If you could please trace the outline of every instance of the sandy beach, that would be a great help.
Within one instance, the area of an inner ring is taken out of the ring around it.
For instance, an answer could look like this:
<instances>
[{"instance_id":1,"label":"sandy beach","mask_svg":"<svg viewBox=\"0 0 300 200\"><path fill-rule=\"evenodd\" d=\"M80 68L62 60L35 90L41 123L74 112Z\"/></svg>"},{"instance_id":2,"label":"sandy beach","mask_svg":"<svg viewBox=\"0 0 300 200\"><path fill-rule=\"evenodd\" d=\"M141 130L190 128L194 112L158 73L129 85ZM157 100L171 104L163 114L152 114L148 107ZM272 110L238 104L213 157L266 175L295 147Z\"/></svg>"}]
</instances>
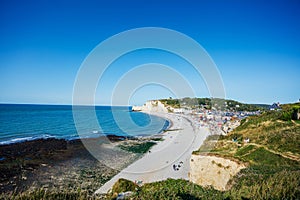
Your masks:
<instances>
[{"instance_id":1,"label":"sandy beach","mask_svg":"<svg viewBox=\"0 0 300 200\"><path fill-rule=\"evenodd\" d=\"M188 180L188 175L190 167L189 162L193 151L198 149L201 145L209 133L209 131L205 128L199 128L195 129L192 121L180 114L164 113L149 113L165 118L171 121L172 125L163 135L163 141L158 142L158 144L152 147L150 151L141 158L124 169L95 192L102 194L107 193L118 179L123 178L136 182L140 184L165 180L169 178L178 179L183 179Z\"/></svg>"}]
</instances>

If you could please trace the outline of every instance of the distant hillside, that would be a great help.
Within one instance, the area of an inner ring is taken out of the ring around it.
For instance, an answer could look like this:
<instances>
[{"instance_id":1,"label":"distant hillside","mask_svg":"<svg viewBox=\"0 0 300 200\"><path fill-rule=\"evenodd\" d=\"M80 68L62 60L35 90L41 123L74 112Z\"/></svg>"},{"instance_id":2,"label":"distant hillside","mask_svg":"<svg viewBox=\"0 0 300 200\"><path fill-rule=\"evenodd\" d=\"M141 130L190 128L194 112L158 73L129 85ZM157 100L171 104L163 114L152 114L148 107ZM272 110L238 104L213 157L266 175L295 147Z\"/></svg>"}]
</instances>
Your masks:
<instances>
[{"instance_id":1,"label":"distant hillside","mask_svg":"<svg viewBox=\"0 0 300 200\"><path fill-rule=\"evenodd\" d=\"M270 108L271 105L267 104L249 104L260 108L262 108L266 109L266 110Z\"/></svg>"},{"instance_id":2,"label":"distant hillside","mask_svg":"<svg viewBox=\"0 0 300 200\"><path fill-rule=\"evenodd\" d=\"M184 97L186 98L178 99L160 99L160 101L166 105L173 106L171 107L177 108L184 107L199 108L203 107L209 109L215 108L218 109L224 110L245 111L253 111L264 110L268 109L270 105L260 104L247 104L232 100L221 99L215 98L194 98Z\"/></svg>"}]
</instances>

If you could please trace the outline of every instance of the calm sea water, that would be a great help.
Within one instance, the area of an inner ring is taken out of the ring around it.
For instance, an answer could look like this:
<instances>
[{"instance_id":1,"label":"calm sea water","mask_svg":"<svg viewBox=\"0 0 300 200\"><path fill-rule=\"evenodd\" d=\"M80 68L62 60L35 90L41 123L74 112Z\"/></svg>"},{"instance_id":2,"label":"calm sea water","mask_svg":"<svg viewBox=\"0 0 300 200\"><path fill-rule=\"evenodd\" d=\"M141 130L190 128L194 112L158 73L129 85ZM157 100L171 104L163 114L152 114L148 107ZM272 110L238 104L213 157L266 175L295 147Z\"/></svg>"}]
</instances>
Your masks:
<instances>
[{"instance_id":1,"label":"calm sea water","mask_svg":"<svg viewBox=\"0 0 300 200\"><path fill-rule=\"evenodd\" d=\"M72 109L72 106L66 105L30 105L8 104L0 104L0 144L12 143L41 138L48 138L52 137L57 138L62 138L70 140L82 137L98 137L102 134L127 135L134 136L151 135L159 133L169 126L169 122L162 118L138 112L130 112L131 107L124 107L96 106L95 109L97 125L95 124L93 118L89 112L95 108L82 106L79 111L75 112L77 117L76 126L75 126Z\"/></svg>"}]
</instances>

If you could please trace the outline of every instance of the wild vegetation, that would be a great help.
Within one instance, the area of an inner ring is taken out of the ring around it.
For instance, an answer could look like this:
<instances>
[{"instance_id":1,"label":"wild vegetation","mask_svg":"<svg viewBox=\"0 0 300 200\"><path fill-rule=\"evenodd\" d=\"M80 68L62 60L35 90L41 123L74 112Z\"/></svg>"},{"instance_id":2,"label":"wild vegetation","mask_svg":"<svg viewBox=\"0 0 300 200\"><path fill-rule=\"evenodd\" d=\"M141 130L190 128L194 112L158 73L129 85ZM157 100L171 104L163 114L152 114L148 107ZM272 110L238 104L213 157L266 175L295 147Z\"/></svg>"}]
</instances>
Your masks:
<instances>
[{"instance_id":1,"label":"wild vegetation","mask_svg":"<svg viewBox=\"0 0 300 200\"><path fill-rule=\"evenodd\" d=\"M140 187L137 185L132 186L132 182L124 179L116 183L115 186L117 185L117 191L113 188L112 192L108 194L107 199L115 199L118 193L128 191L133 191L133 193L130 197L130 199L138 200L139 199L157 199L161 200L168 199L209 199L223 199L224 195L222 192L215 190L211 188L204 188L200 186L194 184L185 180L177 179L179 180L169 179L165 181L161 181L153 183L149 183L144 185ZM122 184L124 186L123 188L119 187Z\"/></svg>"},{"instance_id":2,"label":"wild vegetation","mask_svg":"<svg viewBox=\"0 0 300 200\"><path fill-rule=\"evenodd\" d=\"M184 97L186 98L178 99L171 99L173 98L166 99L162 99L160 100L163 104L171 106L174 108L186 107L195 108L199 108L203 107L207 109L212 109L212 107L223 110L245 111L252 111L265 110L268 105L260 104L262 105L248 104L247 104L239 102L233 100L229 100L216 98L194 98Z\"/></svg>"},{"instance_id":3,"label":"wild vegetation","mask_svg":"<svg viewBox=\"0 0 300 200\"><path fill-rule=\"evenodd\" d=\"M157 143L151 141L147 141L147 142L138 143L134 144L125 145L123 144L118 146L122 149L129 152L136 153L143 153L141 154L148 152L151 147Z\"/></svg>"}]
</instances>

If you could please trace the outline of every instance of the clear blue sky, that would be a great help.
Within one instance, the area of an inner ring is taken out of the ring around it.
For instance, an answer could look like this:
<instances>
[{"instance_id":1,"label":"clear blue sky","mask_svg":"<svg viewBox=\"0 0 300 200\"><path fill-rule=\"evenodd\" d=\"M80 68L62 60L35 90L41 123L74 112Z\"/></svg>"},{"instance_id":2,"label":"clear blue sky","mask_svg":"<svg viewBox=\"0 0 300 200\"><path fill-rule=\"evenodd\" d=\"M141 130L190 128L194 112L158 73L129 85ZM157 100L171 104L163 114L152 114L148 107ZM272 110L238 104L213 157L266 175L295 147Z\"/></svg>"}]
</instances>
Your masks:
<instances>
[{"instance_id":1,"label":"clear blue sky","mask_svg":"<svg viewBox=\"0 0 300 200\"><path fill-rule=\"evenodd\" d=\"M164 27L179 31L193 38L205 48L215 62L222 76L228 98L250 103L271 103L277 101L284 103L297 101L300 97L300 5L299 1L284 0L280 1L233 1L209 0L205 1L147 0L117 1L113 0L101 1L62 1L54 0L28 1L1 0L0 5L0 102L15 103L35 103L68 104L72 102L73 84L78 70L82 62L91 50L102 41L115 34L129 29L141 27ZM132 98L133 104L142 102L146 99L163 97L163 90L150 86L143 89ZM106 104L110 103L105 97L105 91L101 95L99 103ZM119 73L111 73L112 79L117 77ZM198 96L208 96L204 91ZM155 51L148 54L155 56Z\"/></svg>"}]
</instances>

